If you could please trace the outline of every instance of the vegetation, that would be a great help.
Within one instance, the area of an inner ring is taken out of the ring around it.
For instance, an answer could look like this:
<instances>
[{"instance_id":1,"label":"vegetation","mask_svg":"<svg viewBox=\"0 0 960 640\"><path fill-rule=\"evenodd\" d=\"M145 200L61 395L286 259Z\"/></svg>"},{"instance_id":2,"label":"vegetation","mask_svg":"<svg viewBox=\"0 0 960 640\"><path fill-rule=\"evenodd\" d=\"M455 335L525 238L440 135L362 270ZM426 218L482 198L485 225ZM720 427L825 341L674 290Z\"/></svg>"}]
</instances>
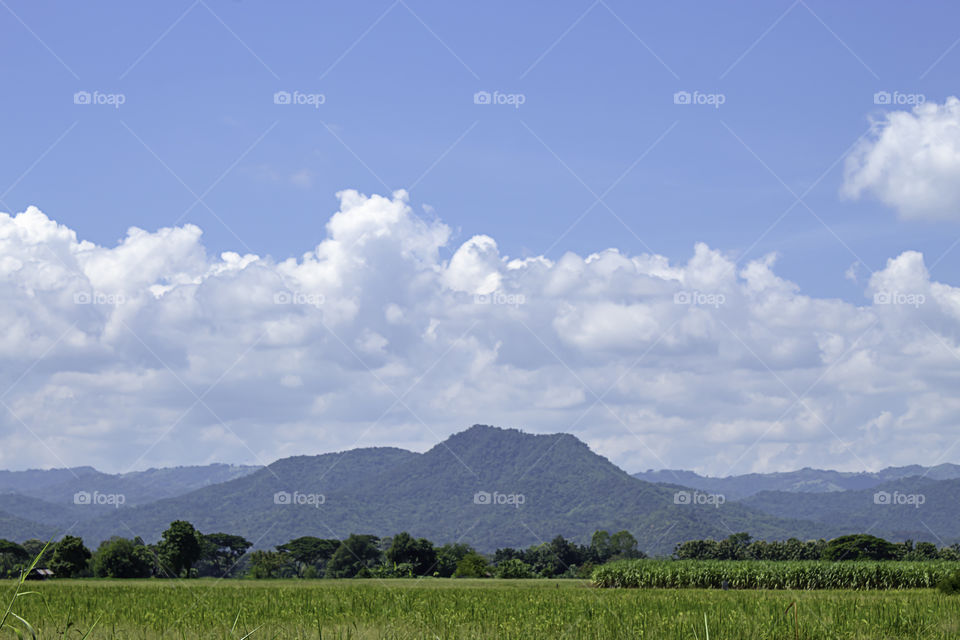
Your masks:
<instances>
[{"instance_id":1,"label":"vegetation","mask_svg":"<svg viewBox=\"0 0 960 640\"><path fill-rule=\"evenodd\" d=\"M788 561L638 560L614 562L596 569L592 575L593 584L602 588L719 589L780 589L803 590L835 589L858 590L892 590L932 588L956 571L956 563L945 561L907 562L858 561L840 562L814 561Z\"/></svg>"},{"instance_id":2,"label":"vegetation","mask_svg":"<svg viewBox=\"0 0 960 640\"><path fill-rule=\"evenodd\" d=\"M953 639L960 624L960 613L954 600L933 590L873 592L748 592L742 591L593 589L579 581L529 580L475 580L223 581L205 579L179 582L176 589L167 581L55 581L30 585L39 595L19 599L16 612L31 622L41 640L65 637L79 638L101 618L91 637L100 640L159 640L163 638L201 638L213 640L268 639L465 638L524 640L531 638L605 639L610 640L645 638L684 640L706 637L739 640L794 638L793 610L786 611L791 602L797 605L799 636L805 640L862 640L866 638L942 640ZM0 588L12 595L13 583L0 584Z\"/></svg>"}]
</instances>

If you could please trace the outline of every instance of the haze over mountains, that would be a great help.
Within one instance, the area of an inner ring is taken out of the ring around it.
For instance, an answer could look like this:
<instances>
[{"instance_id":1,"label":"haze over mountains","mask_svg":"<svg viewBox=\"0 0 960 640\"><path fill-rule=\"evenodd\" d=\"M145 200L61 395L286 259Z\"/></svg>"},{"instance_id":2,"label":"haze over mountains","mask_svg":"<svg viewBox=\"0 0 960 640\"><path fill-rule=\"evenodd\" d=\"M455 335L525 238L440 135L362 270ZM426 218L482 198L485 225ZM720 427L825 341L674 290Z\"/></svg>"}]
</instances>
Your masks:
<instances>
[{"instance_id":1,"label":"haze over mountains","mask_svg":"<svg viewBox=\"0 0 960 640\"><path fill-rule=\"evenodd\" d=\"M804 469L795 472L711 478L684 471L651 471L631 476L569 434L534 435L515 430L476 425L419 454L395 448L365 448L321 455L284 458L264 468L218 465L164 469L120 475L103 474L90 468L0 473L0 537L9 539L46 538L70 532L94 546L114 534L154 541L173 519L187 519L204 532L222 531L242 535L263 549L299 536L344 537L351 533L393 534L405 530L439 543L463 540L486 552L505 546L524 547L559 535L585 542L595 529L630 530L648 554L669 554L677 542L698 538L722 538L740 530L765 539L832 537L855 532L949 544L960 539L960 510L954 498L960 490L960 466L906 467L862 474Z\"/></svg>"}]
</instances>

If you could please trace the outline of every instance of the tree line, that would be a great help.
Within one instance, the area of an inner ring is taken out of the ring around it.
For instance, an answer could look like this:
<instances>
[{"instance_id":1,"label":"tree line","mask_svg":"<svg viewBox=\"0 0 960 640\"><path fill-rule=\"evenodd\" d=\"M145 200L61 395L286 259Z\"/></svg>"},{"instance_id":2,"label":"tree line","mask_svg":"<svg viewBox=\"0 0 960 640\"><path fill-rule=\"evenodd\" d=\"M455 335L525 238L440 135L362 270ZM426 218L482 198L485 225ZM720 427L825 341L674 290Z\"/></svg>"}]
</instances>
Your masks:
<instances>
[{"instance_id":1,"label":"tree line","mask_svg":"<svg viewBox=\"0 0 960 640\"><path fill-rule=\"evenodd\" d=\"M783 541L753 540L749 533L735 533L720 541L710 539L692 540L676 545L672 558L680 560L767 560L781 561L802 560L824 560L829 561L862 560L917 561L944 560L960 561L960 544L939 547L929 542L893 542L874 536L863 534L846 535L828 541L824 539L804 541L793 538Z\"/></svg>"},{"instance_id":2,"label":"tree line","mask_svg":"<svg viewBox=\"0 0 960 640\"><path fill-rule=\"evenodd\" d=\"M273 578L322 578L467 577L530 578L589 577L594 567L613 560L646 557L638 549L636 540L627 530L611 534L606 531L595 531L589 545L575 544L559 535L547 542L524 549L502 548L490 556L482 554L466 543L450 543L439 546L424 538L416 538L406 532L387 537L353 533L343 540L306 536L293 539L270 550L249 551L253 544L241 536L223 533L202 534L188 521L174 521L156 544L147 544L140 538L113 537L102 542L94 552L88 549L79 537L68 535L49 546L40 540L29 540L20 544L0 538L0 576L14 577L37 556L42 554L37 566L50 569L56 577L140 578L161 577L175 578L222 577L262 579Z\"/></svg>"}]
</instances>

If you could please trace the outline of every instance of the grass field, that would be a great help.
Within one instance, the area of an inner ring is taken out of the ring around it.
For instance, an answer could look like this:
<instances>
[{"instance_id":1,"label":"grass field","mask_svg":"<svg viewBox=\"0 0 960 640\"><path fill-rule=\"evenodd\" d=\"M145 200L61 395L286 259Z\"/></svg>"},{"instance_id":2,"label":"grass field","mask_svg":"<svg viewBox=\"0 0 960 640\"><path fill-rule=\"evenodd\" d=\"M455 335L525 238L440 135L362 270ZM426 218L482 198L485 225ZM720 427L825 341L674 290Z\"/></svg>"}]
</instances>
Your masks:
<instances>
[{"instance_id":1,"label":"grass field","mask_svg":"<svg viewBox=\"0 0 960 640\"><path fill-rule=\"evenodd\" d=\"M797 603L801 639L950 639L960 637L960 601L931 590L860 592L840 591L758 591L597 589L578 581L417 580L285 581L115 581L83 580L28 584L38 594L19 599L18 612L35 625L39 638L79 638L99 619L91 638L146 640L169 638L251 639L346 638L583 638L706 639L705 624L712 640L794 639L793 612L784 613L792 601ZM0 588L10 592L14 584L5 582ZM7 630L0 637L16 637Z\"/></svg>"}]
</instances>

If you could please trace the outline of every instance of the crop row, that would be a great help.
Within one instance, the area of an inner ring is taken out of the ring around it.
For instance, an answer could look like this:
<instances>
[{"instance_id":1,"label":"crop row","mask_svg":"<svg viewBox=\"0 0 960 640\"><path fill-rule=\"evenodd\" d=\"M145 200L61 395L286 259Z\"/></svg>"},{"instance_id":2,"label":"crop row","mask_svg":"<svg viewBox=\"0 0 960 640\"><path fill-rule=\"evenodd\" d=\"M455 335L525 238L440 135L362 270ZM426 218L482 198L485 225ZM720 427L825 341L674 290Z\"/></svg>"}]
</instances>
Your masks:
<instances>
[{"instance_id":1,"label":"crop row","mask_svg":"<svg viewBox=\"0 0 960 640\"><path fill-rule=\"evenodd\" d=\"M802 590L833 589L873 590L931 588L960 567L957 562L893 562L871 561L832 562L814 561L682 561L660 560L628 560L611 563L597 568L592 575L593 585L603 588L713 588L750 589L797 589Z\"/></svg>"}]
</instances>

